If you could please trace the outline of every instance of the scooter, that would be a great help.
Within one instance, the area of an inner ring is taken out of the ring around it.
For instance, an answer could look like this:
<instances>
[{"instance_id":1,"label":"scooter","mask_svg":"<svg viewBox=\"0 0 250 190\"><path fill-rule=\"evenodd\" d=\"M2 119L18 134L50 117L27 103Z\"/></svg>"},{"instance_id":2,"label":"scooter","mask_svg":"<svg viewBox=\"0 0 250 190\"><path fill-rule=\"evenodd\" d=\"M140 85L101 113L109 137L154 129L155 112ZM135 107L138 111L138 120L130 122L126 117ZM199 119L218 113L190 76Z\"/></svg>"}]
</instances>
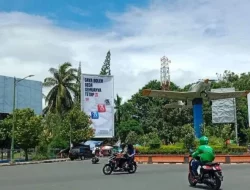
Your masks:
<instances>
[{"instance_id":1,"label":"scooter","mask_svg":"<svg viewBox=\"0 0 250 190\"><path fill-rule=\"evenodd\" d=\"M129 165L126 166L126 164L122 167L124 168L118 169L117 166L117 162L116 160L117 154L113 154L109 159L108 164L105 164L103 168L103 172L105 175L109 175L113 172L127 172L131 174L135 173L137 169L137 163L133 160L131 161Z\"/></svg>"},{"instance_id":2,"label":"scooter","mask_svg":"<svg viewBox=\"0 0 250 190\"><path fill-rule=\"evenodd\" d=\"M190 186L196 186L197 183L201 184L205 184L214 190L219 190L221 186L221 182L223 181L222 169L221 168L220 163L206 163L206 164L201 166L200 173L200 177L196 178L195 175L195 174L192 169L192 165L193 161L198 160L199 160L199 157L195 158L197 159L191 159L189 163L189 168L188 179Z\"/></svg>"},{"instance_id":3,"label":"scooter","mask_svg":"<svg viewBox=\"0 0 250 190\"><path fill-rule=\"evenodd\" d=\"M97 164L98 163L100 159L96 156L95 156L93 157L92 158L92 164Z\"/></svg>"}]
</instances>

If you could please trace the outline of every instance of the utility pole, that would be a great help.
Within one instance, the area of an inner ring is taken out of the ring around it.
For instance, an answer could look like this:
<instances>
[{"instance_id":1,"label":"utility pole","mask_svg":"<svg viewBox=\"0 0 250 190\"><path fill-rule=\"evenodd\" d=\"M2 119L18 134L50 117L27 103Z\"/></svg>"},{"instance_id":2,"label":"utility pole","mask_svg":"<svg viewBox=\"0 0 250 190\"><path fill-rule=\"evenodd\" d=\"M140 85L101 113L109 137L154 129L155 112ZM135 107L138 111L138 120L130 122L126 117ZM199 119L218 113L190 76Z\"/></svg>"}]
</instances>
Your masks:
<instances>
[{"instance_id":1,"label":"utility pole","mask_svg":"<svg viewBox=\"0 0 250 190\"><path fill-rule=\"evenodd\" d=\"M72 127L70 122L70 151L72 148Z\"/></svg>"},{"instance_id":2,"label":"utility pole","mask_svg":"<svg viewBox=\"0 0 250 190\"><path fill-rule=\"evenodd\" d=\"M236 101L234 97L233 99L234 111L234 115L235 129L235 136L236 144L239 145L238 136L238 129L237 116L237 112Z\"/></svg>"}]
</instances>

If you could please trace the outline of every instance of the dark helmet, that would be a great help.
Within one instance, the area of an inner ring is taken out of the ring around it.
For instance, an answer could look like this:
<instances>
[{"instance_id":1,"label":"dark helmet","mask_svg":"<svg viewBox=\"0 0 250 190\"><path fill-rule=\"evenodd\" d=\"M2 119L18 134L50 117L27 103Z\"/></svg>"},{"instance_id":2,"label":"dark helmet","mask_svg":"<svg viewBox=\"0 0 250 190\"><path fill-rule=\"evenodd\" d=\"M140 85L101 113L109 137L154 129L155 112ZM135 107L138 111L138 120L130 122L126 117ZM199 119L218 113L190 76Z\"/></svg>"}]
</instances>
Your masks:
<instances>
[{"instance_id":1,"label":"dark helmet","mask_svg":"<svg viewBox=\"0 0 250 190\"><path fill-rule=\"evenodd\" d=\"M126 146L126 144L124 143L123 144L122 142L121 147L123 150Z\"/></svg>"},{"instance_id":2,"label":"dark helmet","mask_svg":"<svg viewBox=\"0 0 250 190\"><path fill-rule=\"evenodd\" d=\"M132 144L128 144L128 149L133 149L133 145Z\"/></svg>"}]
</instances>

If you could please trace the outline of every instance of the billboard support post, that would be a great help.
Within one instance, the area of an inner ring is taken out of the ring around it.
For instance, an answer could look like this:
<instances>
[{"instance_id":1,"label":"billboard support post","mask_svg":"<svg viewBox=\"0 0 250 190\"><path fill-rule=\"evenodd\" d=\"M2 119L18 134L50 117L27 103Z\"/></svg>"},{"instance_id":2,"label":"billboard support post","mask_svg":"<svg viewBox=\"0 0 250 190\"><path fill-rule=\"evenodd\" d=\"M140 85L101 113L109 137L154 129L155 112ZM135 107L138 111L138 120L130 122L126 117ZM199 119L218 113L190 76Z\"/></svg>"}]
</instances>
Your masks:
<instances>
[{"instance_id":1,"label":"billboard support post","mask_svg":"<svg viewBox=\"0 0 250 190\"><path fill-rule=\"evenodd\" d=\"M238 138L238 131L237 116L237 110L235 98L233 100L235 112L234 113L235 127L235 139L237 144L239 145Z\"/></svg>"},{"instance_id":2,"label":"billboard support post","mask_svg":"<svg viewBox=\"0 0 250 190\"><path fill-rule=\"evenodd\" d=\"M15 162L14 161L14 149L15 137L14 132L15 132L16 116L15 110L16 108L16 87L17 83L19 83L21 81L26 79L27 78L33 77L35 75L29 75L19 80L16 79L16 77L14 77L13 84L13 91L14 89L13 98L13 111L12 115L13 113L12 129L11 144L11 163Z\"/></svg>"}]
</instances>

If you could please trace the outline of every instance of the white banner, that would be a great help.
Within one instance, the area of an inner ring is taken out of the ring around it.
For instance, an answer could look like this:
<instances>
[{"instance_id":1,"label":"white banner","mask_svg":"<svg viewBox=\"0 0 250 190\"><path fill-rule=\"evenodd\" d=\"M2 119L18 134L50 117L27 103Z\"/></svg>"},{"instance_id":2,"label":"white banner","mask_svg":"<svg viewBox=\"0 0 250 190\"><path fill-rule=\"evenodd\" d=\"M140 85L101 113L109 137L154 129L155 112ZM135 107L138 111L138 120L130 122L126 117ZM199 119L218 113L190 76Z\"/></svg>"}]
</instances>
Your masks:
<instances>
[{"instance_id":1,"label":"white banner","mask_svg":"<svg viewBox=\"0 0 250 190\"><path fill-rule=\"evenodd\" d=\"M95 138L110 138L114 137L114 80L113 76L92 75L90 74L82 74L81 85L81 109L89 116L92 121L92 126L95 130Z\"/></svg>"},{"instance_id":2,"label":"white banner","mask_svg":"<svg viewBox=\"0 0 250 190\"><path fill-rule=\"evenodd\" d=\"M250 94L249 92L247 96L248 106L248 112L249 124L249 128L250 126Z\"/></svg>"},{"instance_id":3,"label":"white banner","mask_svg":"<svg viewBox=\"0 0 250 190\"><path fill-rule=\"evenodd\" d=\"M212 102L212 123L235 123L236 119L236 102L235 98L226 98L228 99L224 99L214 100ZM221 88L217 89L211 89L211 92L218 92L216 93L225 92L235 92L235 88Z\"/></svg>"}]
</instances>

